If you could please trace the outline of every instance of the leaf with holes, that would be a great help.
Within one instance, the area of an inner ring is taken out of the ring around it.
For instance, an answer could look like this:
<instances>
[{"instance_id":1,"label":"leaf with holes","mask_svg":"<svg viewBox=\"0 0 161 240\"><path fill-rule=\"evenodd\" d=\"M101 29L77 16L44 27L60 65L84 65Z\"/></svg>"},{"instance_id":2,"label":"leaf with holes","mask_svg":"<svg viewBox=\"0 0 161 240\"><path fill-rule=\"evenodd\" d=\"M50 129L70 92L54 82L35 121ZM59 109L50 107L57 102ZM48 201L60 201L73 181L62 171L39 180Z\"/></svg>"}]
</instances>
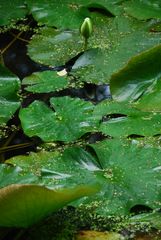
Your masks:
<instances>
[{"instance_id":1,"label":"leaf with holes","mask_svg":"<svg viewBox=\"0 0 161 240\"><path fill-rule=\"evenodd\" d=\"M42 102L38 101L35 101L28 107L20 110L20 114L19 114L24 132L29 136L36 136L40 137L44 141L48 142L55 141L63 141L67 142L76 140L86 133L90 132L95 130L98 125L99 121L93 114L94 106L91 102L85 102L84 100L69 98L71 97L59 97L57 98L51 98L50 101L52 107L54 108L55 112Z\"/></svg>"}]
</instances>

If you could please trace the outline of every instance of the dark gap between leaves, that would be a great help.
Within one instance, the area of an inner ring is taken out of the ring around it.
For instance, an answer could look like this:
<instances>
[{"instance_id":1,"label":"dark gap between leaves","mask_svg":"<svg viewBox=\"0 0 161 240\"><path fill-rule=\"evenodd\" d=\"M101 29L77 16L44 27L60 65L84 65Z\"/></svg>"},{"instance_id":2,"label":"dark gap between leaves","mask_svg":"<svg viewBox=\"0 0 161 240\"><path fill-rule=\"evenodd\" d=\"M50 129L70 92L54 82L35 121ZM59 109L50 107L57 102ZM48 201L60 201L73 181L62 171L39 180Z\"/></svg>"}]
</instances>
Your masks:
<instances>
[{"instance_id":1,"label":"dark gap between leaves","mask_svg":"<svg viewBox=\"0 0 161 240\"><path fill-rule=\"evenodd\" d=\"M137 214L144 213L149 213L153 211L152 208L149 207L145 205L141 205L139 204L134 206L130 209L130 213L137 215Z\"/></svg>"}]
</instances>

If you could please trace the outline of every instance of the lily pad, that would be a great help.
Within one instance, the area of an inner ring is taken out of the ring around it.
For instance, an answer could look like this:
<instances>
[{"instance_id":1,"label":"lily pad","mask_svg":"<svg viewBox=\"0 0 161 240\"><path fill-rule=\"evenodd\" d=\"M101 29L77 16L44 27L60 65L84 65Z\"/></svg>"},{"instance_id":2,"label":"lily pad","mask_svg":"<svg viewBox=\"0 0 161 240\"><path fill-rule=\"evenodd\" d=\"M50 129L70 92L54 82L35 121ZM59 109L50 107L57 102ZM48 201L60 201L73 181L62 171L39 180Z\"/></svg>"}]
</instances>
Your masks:
<instances>
[{"instance_id":1,"label":"lily pad","mask_svg":"<svg viewBox=\"0 0 161 240\"><path fill-rule=\"evenodd\" d=\"M81 197L96 193L100 189L96 181L90 182L84 184L84 179L82 175L77 182L70 181L63 184L59 185L57 179L62 178L68 178L71 176L68 174L65 175L54 172L49 171L50 167L52 163L51 159L55 162L60 159L60 153L56 152L52 153L47 152L43 152L38 154L32 154L28 157L20 156L20 161L18 156L16 158L22 167L4 164L0 164L0 213L1 211L0 220L0 226L6 226L27 227L32 224L38 221L72 201L76 200ZM47 173L45 169L45 165L47 168L47 164L49 168ZM8 160L8 162L13 164L14 162ZM26 160L23 162L24 158Z\"/></svg>"},{"instance_id":2,"label":"lily pad","mask_svg":"<svg viewBox=\"0 0 161 240\"><path fill-rule=\"evenodd\" d=\"M102 116L102 121L100 125L99 130L106 135L109 135L113 137L126 137L131 135L152 136L159 134L161 134L161 113L159 112L148 112L142 111L136 108L135 105L123 103L115 102L103 101L103 102L97 105L95 109L95 113L97 117Z\"/></svg>"},{"instance_id":3,"label":"lily pad","mask_svg":"<svg viewBox=\"0 0 161 240\"><path fill-rule=\"evenodd\" d=\"M0 115L0 124L5 124L12 116L19 107L20 106L20 102L18 94L18 92L20 88L20 83L19 79L5 68L1 66L0 67L0 76L1 74L0 81L0 110L1 108Z\"/></svg>"},{"instance_id":4,"label":"lily pad","mask_svg":"<svg viewBox=\"0 0 161 240\"><path fill-rule=\"evenodd\" d=\"M31 13L32 13L34 17L40 24L44 24L48 26L56 26L57 28L70 29L74 29L79 28L85 17L90 17L91 15L89 8L94 7L100 9L104 9L108 15L118 14L120 12L120 8L119 4L120 0L115 1L109 0L111 1L101 0L88 0L88 2L84 0L73 0L59 1L59 5L56 0L52 1L45 2L41 0L34 2L30 0L27 0L27 3Z\"/></svg>"},{"instance_id":5,"label":"lily pad","mask_svg":"<svg viewBox=\"0 0 161 240\"><path fill-rule=\"evenodd\" d=\"M37 62L48 65L52 66L56 66L63 65L68 61L75 56L80 52L83 50L83 40L79 35L79 31L77 30L59 30L47 27L45 27L41 29L41 30L38 34L34 35L28 46L28 52L29 56Z\"/></svg>"},{"instance_id":6,"label":"lily pad","mask_svg":"<svg viewBox=\"0 0 161 240\"><path fill-rule=\"evenodd\" d=\"M79 99L75 99L68 97L59 97L57 98L51 98L50 102L52 107L54 108L55 112L50 108L42 102L38 101L35 101L28 107L20 110L20 114L19 114L24 132L29 136L36 136L40 137L43 141L47 142L56 141L63 141L67 142L76 140L86 133L90 132L95 130L98 125L99 121L93 114L94 106L92 103Z\"/></svg>"},{"instance_id":7,"label":"lily pad","mask_svg":"<svg viewBox=\"0 0 161 240\"><path fill-rule=\"evenodd\" d=\"M111 81L110 87L113 98L119 101L131 101L129 102L140 100L139 106L144 109L153 110L161 110L160 105L160 90L161 68L161 45L159 45L134 57L130 61L123 69L116 73L112 76ZM146 99L147 101L145 105Z\"/></svg>"},{"instance_id":8,"label":"lily pad","mask_svg":"<svg viewBox=\"0 0 161 240\"><path fill-rule=\"evenodd\" d=\"M136 205L145 205L153 209L160 208L161 191L160 188L161 179L160 175L161 157L161 151L158 145L146 143L146 141L134 140L131 141L127 140L111 139L88 146L93 149L97 156L91 154L80 147L72 147L65 149L58 159L53 152L46 152L42 151L40 154L33 153L28 156L17 156L7 161L13 164L19 166L26 172L31 171L36 175L36 170L46 184L65 187L75 187L81 184L86 185L90 184L94 186L96 184L101 187L99 192L92 196L83 198L71 204L77 206L83 203L85 208L94 207L97 213L104 216L128 214L130 213L130 209Z\"/></svg>"},{"instance_id":9,"label":"lily pad","mask_svg":"<svg viewBox=\"0 0 161 240\"><path fill-rule=\"evenodd\" d=\"M146 20L152 18L154 18L161 19L161 4L160 0L134 0L130 1L127 1L124 3L125 11L130 15L140 20Z\"/></svg>"},{"instance_id":10,"label":"lily pad","mask_svg":"<svg viewBox=\"0 0 161 240\"><path fill-rule=\"evenodd\" d=\"M128 214L132 206L139 205L143 205L148 206L153 209L160 207L161 203L160 201L161 197L160 185L161 181L160 172L161 161L160 154L160 148L152 145L146 144L146 141L132 140L133 141L112 139L100 142L100 143L91 145L95 151L97 155L100 165L102 169L102 175L106 183L106 187L104 189L104 196L101 202L100 206L97 211L101 214L104 215L113 213L118 215L122 213L123 214Z\"/></svg>"},{"instance_id":11,"label":"lily pad","mask_svg":"<svg viewBox=\"0 0 161 240\"><path fill-rule=\"evenodd\" d=\"M109 18L98 13L94 13L90 16L93 23L93 32L91 37L89 38L88 43L87 52L84 52L84 41L79 32L79 27L75 30L54 30L53 28L45 27L37 34L34 35L28 46L28 53L32 59L43 64L55 66L64 64L74 57L81 53L83 53L77 60L76 64L73 69L74 70L73 74L81 81L96 83L108 83L111 75L127 64L130 58L160 43L161 43L161 33L150 32L151 25L155 22L138 22L137 20L122 16L117 16L114 18ZM98 55L101 56L101 60L98 65ZM93 60L88 61L88 57Z\"/></svg>"},{"instance_id":12,"label":"lily pad","mask_svg":"<svg viewBox=\"0 0 161 240\"><path fill-rule=\"evenodd\" d=\"M46 188L42 186L34 185L25 185L15 184L4 188L0 189L0 209L1 213L0 218L0 226L13 227L27 227L33 224L52 213L52 212L56 211L66 205L70 202L75 200L81 197L92 193L90 187L83 186L70 189L53 190Z\"/></svg>"},{"instance_id":13,"label":"lily pad","mask_svg":"<svg viewBox=\"0 0 161 240\"><path fill-rule=\"evenodd\" d=\"M31 75L23 79L23 80L22 84L27 85L28 85L25 89L28 91L35 93L45 93L57 91L67 87L68 83L68 81L66 77L60 77L56 72L50 71L43 71L45 72L40 72L34 73Z\"/></svg>"},{"instance_id":14,"label":"lily pad","mask_svg":"<svg viewBox=\"0 0 161 240\"><path fill-rule=\"evenodd\" d=\"M161 230L161 214L158 210L158 212L146 213L139 214L134 216L129 219L129 222L133 223L132 224L136 223L134 224L139 223L145 223L143 224L149 223L147 224L151 223L151 225L155 228L159 230Z\"/></svg>"},{"instance_id":15,"label":"lily pad","mask_svg":"<svg viewBox=\"0 0 161 240\"><path fill-rule=\"evenodd\" d=\"M15 167L5 164L0 164L0 188L2 188L12 184L24 184L29 183L27 184L36 183L38 179L39 178L31 173L24 174L26 173L19 167Z\"/></svg>"},{"instance_id":16,"label":"lily pad","mask_svg":"<svg viewBox=\"0 0 161 240\"><path fill-rule=\"evenodd\" d=\"M8 1L6 5L6 2L2 0L0 2L0 17L1 15L0 21L0 25L2 26L11 24L11 21L15 20L16 21L22 19L20 18L24 18L28 11L28 8L27 10L26 6L22 0L20 0Z\"/></svg>"}]
</instances>

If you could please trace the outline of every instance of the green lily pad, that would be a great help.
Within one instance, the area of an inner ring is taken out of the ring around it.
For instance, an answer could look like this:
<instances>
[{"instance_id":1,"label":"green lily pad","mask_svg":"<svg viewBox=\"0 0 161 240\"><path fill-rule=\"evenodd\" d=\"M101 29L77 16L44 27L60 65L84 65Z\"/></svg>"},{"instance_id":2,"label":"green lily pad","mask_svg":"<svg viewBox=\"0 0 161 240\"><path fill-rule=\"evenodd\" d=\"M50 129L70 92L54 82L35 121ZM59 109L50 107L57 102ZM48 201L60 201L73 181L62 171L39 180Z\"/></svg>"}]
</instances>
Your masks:
<instances>
[{"instance_id":1,"label":"green lily pad","mask_svg":"<svg viewBox=\"0 0 161 240\"><path fill-rule=\"evenodd\" d=\"M138 104L141 108L149 110L161 110L160 105L160 90L161 68L161 44L155 47L136 56L132 58L128 64L121 70L113 75L111 79L111 83L110 85L111 91L113 98L119 101L137 101L140 97L140 103ZM146 99L148 101L145 103Z\"/></svg>"},{"instance_id":2,"label":"green lily pad","mask_svg":"<svg viewBox=\"0 0 161 240\"><path fill-rule=\"evenodd\" d=\"M54 184L54 186L71 187L80 186L80 184L87 185L100 185L101 188L99 192L92 196L83 198L71 204L77 206L83 203L85 208L94 207L96 212L101 215L106 216L113 214L116 215L129 214L131 208L137 205L145 205L153 209L159 208L161 195L160 184L161 179L160 175L161 155L160 148L153 140L150 145L149 142L138 140L127 140L112 139L88 146L93 149L97 156L91 154L80 147L72 147L65 149L63 153L59 155L59 158L55 158L55 153L43 151L37 154L33 153L28 156L17 156L7 161L21 167L25 172L32 171L34 175L37 172L42 180L49 186Z\"/></svg>"},{"instance_id":3,"label":"green lily pad","mask_svg":"<svg viewBox=\"0 0 161 240\"><path fill-rule=\"evenodd\" d=\"M134 19L122 16L118 16L114 18L109 18L98 13L94 13L90 16L93 23L93 32L88 41L87 52L85 51L77 60L73 68L73 74L81 81L96 83L108 83L111 75L119 70L129 62L130 58L160 43L161 43L161 33L150 32L151 25L155 22L140 22ZM28 53L32 59L43 64L55 66L64 64L72 58L84 51L84 40L80 35L78 28L75 30L56 30L45 26L39 33L34 35L28 46ZM98 64L98 55L101 59Z\"/></svg>"},{"instance_id":4,"label":"green lily pad","mask_svg":"<svg viewBox=\"0 0 161 240\"><path fill-rule=\"evenodd\" d=\"M139 223L145 223L143 224L149 223L147 224L151 223L151 227L152 226L157 229L160 230L161 230L161 213L159 212L154 212L150 213L145 213L136 215L130 218L129 221L130 222L133 224L136 223L134 224Z\"/></svg>"},{"instance_id":5,"label":"green lily pad","mask_svg":"<svg viewBox=\"0 0 161 240\"><path fill-rule=\"evenodd\" d=\"M88 48L98 48L102 55L98 64L98 58L96 53L93 57L93 61L88 64L85 63L84 65L78 67L74 66L74 74L79 80L98 84L99 83L108 83L112 75L124 67L129 61L132 57L161 43L161 33L154 33L150 32L152 22L146 23L140 22L126 17L120 16L116 17L113 19L103 18L99 18L98 13L93 21L93 24L95 28L93 34L89 40ZM76 64L83 59L87 58L90 52L86 52L77 59Z\"/></svg>"},{"instance_id":6,"label":"green lily pad","mask_svg":"<svg viewBox=\"0 0 161 240\"><path fill-rule=\"evenodd\" d=\"M31 173L24 174L26 173L19 167L15 167L5 164L0 164L0 188L2 188L12 184L24 184L28 183L28 184L32 183L36 183L38 179L39 178Z\"/></svg>"},{"instance_id":7,"label":"green lily pad","mask_svg":"<svg viewBox=\"0 0 161 240\"><path fill-rule=\"evenodd\" d=\"M149 145L146 141L132 140L133 141L112 139L100 142L100 143L91 145L95 151L97 155L100 165L103 169L102 174L108 186L106 184L104 195L104 200L100 202L100 207L98 208L98 212L103 215L114 213L118 215L121 213L124 214L128 214L132 206L139 205L143 205L151 207L152 209L159 208L161 203L160 202L161 197L160 184L161 179L160 174L160 167L161 163L160 152L159 146L155 148L153 145Z\"/></svg>"},{"instance_id":8,"label":"green lily pad","mask_svg":"<svg viewBox=\"0 0 161 240\"><path fill-rule=\"evenodd\" d=\"M28 10L27 10L26 6L22 0L20 0L8 1L6 4L6 1L1 0L0 3L0 17L1 15L0 22L0 26L8 25L12 23L10 22L14 20L16 21L22 19L20 18L24 18L27 13Z\"/></svg>"},{"instance_id":9,"label":"green lily pad","mask_svg":"<svg viewBox=\"0 0 161 240\"><path fill-rule=\"evenodd\" d=\"M154 81L149 88L147 88L146 92L142 95L136 103L136 107L144 111L152 111L161 112L160 100L161 98L161 76L159 79Z\"/></svg>"},{"instance_id":10,"label":"green lily pad","mask_svg":"<svg viewBox=\"0 0 161 240\"><path fill-rule=\"evenodd\" d=\"M115 1L109 0L111 1L101 0L87 0L89 1L81 0L73 0L59 1L59 5L56 0L52 1L45 2L41 0L34 2L30 0L27 0L27 3L31 13L32 13L34 17L40 24L44 24L48 26L56 26L57 28L70 29L78 29L85 18L91 16L91 14L89 10L90 7L94 7L100 9L104 9L107 13L107 15L119 14L121 10L119 4L120 0Z\"/></svg>"},{"instance_id":11,"label":"green lily pad","mask_svg":"<svg viewBox=\"0 0 161 240\"><path fill-rule=\"evenodd\" d=\"M28 46L28 53L32 59L33 59L37 62L48 65L53 66L57 66L65 64L68 60L75 56L80 52L83 50L83 40L79 35L79 31L77 30L65 30L67 31L58 30L51 28L47 27L43 27L39 33L39 34L34 35Z\"/></svg>"},{"instance_id":12,"label":"green lily pad","mask_svg":"<svg viewBox=\"0 0 161 240\"><path fill-rule=\"evenodd\" d=\"M59 161L60 157L60 153L56 152L52 153L46 152L36 154L34 152L30 157L20 156L15 158L20 163L21 167L4 164L0 164L0 213L1 211L0 220L0 226L15 227L27 227L40 220L48 215L53 212L73 201L78 199L78 198L93 194L99 191L99 187L96 181L85 183L82 175L77 182L70 181L60 185L56 179L63 178L68 178L71 176L68 174L65 175L49 171L48 173L45 169L46 163L50 169L52 163L51 158L54 162ZM7 160L13 164L14 162ZM32 169L31 165L35 167Z\"/></svg>"},{"instance_id":13,"label":"green lily pad","mask_svg":"<svg viewBox=\"0 0 161 240\"><path fill-rule=\"evenodd\" d=\"M148 112L142 111L138 109L132 105L124 103L115 102L103 101L103 102L97 105L94 112L97 117L101 119L101 115L103 118L103 120L100 125L99 130L106 135L109 135L113 137L126 137L131 135L152 136L156 135L161 133L161 113L159 112Z\"/></svg>"},{"instance_id":14,"label":"green lily pad","mask_svg":"<svg viewBox=\"0 0 161 240\"><path fill-rule=\"evenodd\" d=\"M1 189L0 190L0 209L1 213L0 218L0 226L13 227L27 227L39 221L53 212L56 211L71 202L85 195L95 193L90 187L82 186L71 189L52 190L42 186L26 184L27 185L14 184Z\"/></svg>"},{"instance_id":15,"label":"green lily pad","mask_svg":"<svg viewBox=\"0 0 161 240\"><path fill-rule=\"evenodd\" d=\"M104 57L104 53L103 53L102 49L98 48L93 48L95 49L90 49L82 54L76 61L72 68L72 75L74 75L80 82L83 81L90 83L100 84L106 82L107 82L106 77L107 73L106 64Z\"/></svg>"},{"instance_id":16,"label":"green lily pad","mask_svg":"<svg viewBox=\"0 0 161 240\"><path fill-rule=\"evenodd\" d=\"M20 110L20 114L19 114L24 132L29 136L36 136L40 137L44 141L48 142L55 141L63 141L67 142L76 140L86 133L90 132L95 130L98 124L99 120L93 114L94 106L92 103L79 99L75 99L68 97L60 97L58 98L51 98L50 102L52 107L54 108L55 112L44 104L44 103L39 101L35 101L28 107Z\"/></svg>"},{"instance_id":17,"label":"green lily pad","mask_svg":"<svg viewBox=\"0 0 161 240\"><path fill-rule=\"evenodd\" d=\"M5 124L12 116L19 107L20 106L20 102L18 94L18 92L20 88L20 83L19 79L5 68L1 66L0 67L0 107L1 111L0 112L0 124Z\"/></svg>"},{"instance_id":18,"label":"green lily pad","mask_svg":"<svg viewBox=\"0 0 161 240\"><path fill-rule=\"evenodd\" d=\"M157 18L161 19L161 4L160 0L134 0L130 1L127 1L124 3L125 11L130 15L140 20L146 20L152 18Z\"/></svg>"},{"instance_id":19,"label":"green lily pad","mask_svg":"<svg viewBox=\"0 0 161 240\"><path fill-rule=\"evenodd\" d=\"M40 72L34 73L31 75L23 79L23 80L22 84L27 85L28 85L25 89L28 91L35 93L45 93L57 91L67 87L68 83L68 81L66 77L60 77L56 72L50 71L43 71L45 72Z\"/></svg>"}]
</instances>

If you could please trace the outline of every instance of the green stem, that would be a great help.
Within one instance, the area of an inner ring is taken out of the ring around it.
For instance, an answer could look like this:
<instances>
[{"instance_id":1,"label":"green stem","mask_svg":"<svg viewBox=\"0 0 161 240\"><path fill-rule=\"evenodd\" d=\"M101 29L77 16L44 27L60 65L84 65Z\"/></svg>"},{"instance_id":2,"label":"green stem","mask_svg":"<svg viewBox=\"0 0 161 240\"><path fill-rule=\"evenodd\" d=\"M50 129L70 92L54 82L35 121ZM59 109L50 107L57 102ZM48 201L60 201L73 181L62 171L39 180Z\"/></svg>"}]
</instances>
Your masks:
<instances>
[{"instance_id":1,"label":"green stem","mask_svg":"<svg viewBox=\"0 0 161 240\"><path fill-rule=\"evenodd\" d=\"M88 42L88 38L84 38L84 51L88 50L87 49Z\"/></svg>"}]
</instances>

